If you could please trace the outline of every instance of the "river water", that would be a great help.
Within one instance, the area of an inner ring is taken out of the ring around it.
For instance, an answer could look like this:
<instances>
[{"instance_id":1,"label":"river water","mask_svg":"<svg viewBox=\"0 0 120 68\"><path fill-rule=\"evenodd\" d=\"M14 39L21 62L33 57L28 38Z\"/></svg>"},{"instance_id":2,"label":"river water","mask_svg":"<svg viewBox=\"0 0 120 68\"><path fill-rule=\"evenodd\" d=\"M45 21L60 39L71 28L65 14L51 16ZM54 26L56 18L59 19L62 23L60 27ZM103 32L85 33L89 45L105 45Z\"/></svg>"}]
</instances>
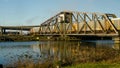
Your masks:
<instances>
[{"instance_id":1,"label":"river water","mask_svg":"<svg viewBox=\"0 0 120 68\"><path fill-rule=\"evenodd\" d=\"M54 60L56 56L59 59L63 58L67 56L70 56L74 53L72 52L78 49L78 48L81 49L86 47L87 48L95 48L104 47L116 49L119 49L119 45L118 44L114 44L114 42L110 40L105 40L103 41L99 40L95 41L91 41L87 40L89 41L38 41L22 42L0 42L0 64L6 65L7 64L15 64L13 63L19 59L27 58L28 57L36 62L39 60L39 61L44 62L45 59L49 57L53 58Z\"/></svg>"}]
</instances>

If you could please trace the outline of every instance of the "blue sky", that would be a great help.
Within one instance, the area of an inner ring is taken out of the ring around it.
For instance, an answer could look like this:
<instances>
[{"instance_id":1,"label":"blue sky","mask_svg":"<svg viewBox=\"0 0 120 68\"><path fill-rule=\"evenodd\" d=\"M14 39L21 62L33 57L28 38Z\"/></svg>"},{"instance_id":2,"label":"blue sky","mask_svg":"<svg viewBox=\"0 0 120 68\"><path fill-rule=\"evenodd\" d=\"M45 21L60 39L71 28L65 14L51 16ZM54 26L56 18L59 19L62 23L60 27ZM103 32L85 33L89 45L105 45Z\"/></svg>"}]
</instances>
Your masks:
<instances>
[{"instance_id":1,"label":"blue sky","mask_svg":"<svg viewBox=\"0 0 120 68\"><path fill-rule=\"evenodd\" d=\"M119 18L120 16L120 0L0 0L0 25L4 26L13 25L38 25L40 24L52 16L56 14L61 11L66 10L76 11L85 12L96 12L109 13L113 13L117 15Z\"/></svg>"}]
</instances>

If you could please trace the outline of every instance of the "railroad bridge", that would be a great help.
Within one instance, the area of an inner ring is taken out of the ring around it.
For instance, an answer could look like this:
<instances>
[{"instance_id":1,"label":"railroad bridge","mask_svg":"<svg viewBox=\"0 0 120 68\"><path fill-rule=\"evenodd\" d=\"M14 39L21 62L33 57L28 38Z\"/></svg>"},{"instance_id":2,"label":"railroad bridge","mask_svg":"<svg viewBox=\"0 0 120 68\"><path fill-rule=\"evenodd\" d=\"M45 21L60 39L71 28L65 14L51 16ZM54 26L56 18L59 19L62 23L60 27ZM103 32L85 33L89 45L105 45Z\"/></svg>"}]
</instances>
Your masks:
<instances>
[{"instance_id":1,"label":"railroad bridge","mask_svg":"<svg viewBox=\"0 0 120 68\"><path fill-rule=\"evenodd\" d=\"M118 17L114 14L102 13L98 13L84 12L68 11L63 11L50 18L41 24L36 27L39 27L39 31L34 34L38 36L38 37L45 36L49 39L55 38L53 39L59 39L59 37L60 37L65 40L70 39L77 39L84 40L89 39L87 40L96 39L109 39L118 40L115 42L120 42L120 18L116 18ZM15 29L29 30L32 28L30 27L31 28L26 27L22 28L23 27L19 27L15 26L17 27L1 27L2 31L3 34L4 32L3 28L4 29L13 29L17 30Z\"/></svg>"},{"instance_id":2,"label":"railroad bridge","mask_svg":"<svg viewBox=\"0 0 120 68\"><path fill-rule=\"evenodd\" d=\"M84 39L87 38L91 39L94 38L94 39L101 38L111 38L117 40L115 39L119 40L120 38L120 18L117 18L117 16L113 14L102 13L98 13L82 12L68 11L64 11L62 12L61 12L57 14L41 24L39 30L38 34L44 36L52 36L56 37L60 36L65 37L71 37Z\"/></svg>"}]
</instances>

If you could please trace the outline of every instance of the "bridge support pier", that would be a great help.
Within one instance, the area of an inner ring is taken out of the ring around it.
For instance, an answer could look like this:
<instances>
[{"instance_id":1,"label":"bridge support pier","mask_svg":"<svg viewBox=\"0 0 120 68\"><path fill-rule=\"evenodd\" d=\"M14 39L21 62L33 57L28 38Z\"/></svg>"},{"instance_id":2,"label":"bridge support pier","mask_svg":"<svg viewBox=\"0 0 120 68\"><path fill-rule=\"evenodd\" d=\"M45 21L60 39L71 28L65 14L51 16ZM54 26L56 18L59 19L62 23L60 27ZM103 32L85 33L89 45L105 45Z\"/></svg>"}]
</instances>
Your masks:
<instances>
[{"instance_id":1,"label":"bridge support pier","mask_svg":"<svg viewBox=\"0 0 120 68\"><path fill-rule=\"evenodd\" d=\"M2 29L2 34L5 34L6 33L6 29Z\"/></svg>"},{"instance_id":2,"label":"bridge support pier","mask_svg":"<svg viewBox=\"0 0 120 68\"><path fill-rule=\"evenodd\" d=\"M113 37L112 40L114 40L114 43L119 44L120 44L120 37Z\"/></svg>"},{"instance_id":3,"label":"bridge support pier","mask_svg":"<svg viewBox=\"0 0 120 68\"><path fill-rule=\"evenodd\" d=\"M3 31L1 27L0 28L0 35L2 35Z\"/></svg>"},{"instance_id":4,"label":"bridge support pier","mask_svg":"<svg viewBox=\"0 0 120 68\"><path fill-rule=\"evenodd\" d=\"M0 35L2 35L6 33L6 29L0 28Z\"/></svg>"}]
</instances>

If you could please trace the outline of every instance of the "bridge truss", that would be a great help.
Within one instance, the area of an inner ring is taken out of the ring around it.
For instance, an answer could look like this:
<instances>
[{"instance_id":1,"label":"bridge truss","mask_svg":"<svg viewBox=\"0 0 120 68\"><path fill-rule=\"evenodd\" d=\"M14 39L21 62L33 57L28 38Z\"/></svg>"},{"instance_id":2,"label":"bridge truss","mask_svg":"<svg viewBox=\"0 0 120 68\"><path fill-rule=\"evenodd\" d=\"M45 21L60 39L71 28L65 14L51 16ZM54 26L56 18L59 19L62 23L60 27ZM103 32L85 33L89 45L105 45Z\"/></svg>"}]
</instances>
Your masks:
<instances>
[{"instance_id":1,"label":"bridge truss","mask_svg":"<svg viewBox=\"0 0 120 68\"><path fill-rule=\"evenodd\" d=\"M115 25L112 21L112 18L116 18L117 17L113 14L98 13L82 12L66 11L62 11L64 12L61 12L57 14L41 24L39 30L39 34L42 35L82 35L80 36L85 35L85 36L87 35L102 36L111 36L115 35L115 36L119 35L119 32Z\"/></svg>"}]
</instances>

